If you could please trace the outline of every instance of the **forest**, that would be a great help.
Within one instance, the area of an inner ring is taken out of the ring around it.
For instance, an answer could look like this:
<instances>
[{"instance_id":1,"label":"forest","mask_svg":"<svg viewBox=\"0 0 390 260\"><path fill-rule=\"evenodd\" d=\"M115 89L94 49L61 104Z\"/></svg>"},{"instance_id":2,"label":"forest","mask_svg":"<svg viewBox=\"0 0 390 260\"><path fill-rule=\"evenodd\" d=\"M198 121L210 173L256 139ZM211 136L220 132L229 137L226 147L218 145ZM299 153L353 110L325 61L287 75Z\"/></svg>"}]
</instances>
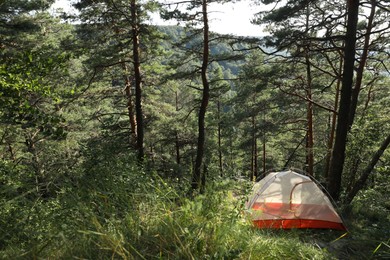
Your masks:
<instances>
[{"instance_id":1,"label":"forest","mask_svg":"<svg viewBox=\"0 0 390 260\"><path fill-rule=\"evenodd\" d=\"M225 4L228 0L155 1L151 0L72 0L76 13L51 8L55 0L0 0L0 259L390 259L390 9L390 2L385 0L318 1L314 0L261 0L252 2L263 9L249 20L260 27L258 38L220 34L210 30L210 4ZM321 230L274 230L254 228L245 208L253 184L268 173L284 169L295 169L315 178L328 192L349 231ZM153 25L151 15L158 15L165 21L174 21L178 25Z\"/></svg>"}]
</instances>

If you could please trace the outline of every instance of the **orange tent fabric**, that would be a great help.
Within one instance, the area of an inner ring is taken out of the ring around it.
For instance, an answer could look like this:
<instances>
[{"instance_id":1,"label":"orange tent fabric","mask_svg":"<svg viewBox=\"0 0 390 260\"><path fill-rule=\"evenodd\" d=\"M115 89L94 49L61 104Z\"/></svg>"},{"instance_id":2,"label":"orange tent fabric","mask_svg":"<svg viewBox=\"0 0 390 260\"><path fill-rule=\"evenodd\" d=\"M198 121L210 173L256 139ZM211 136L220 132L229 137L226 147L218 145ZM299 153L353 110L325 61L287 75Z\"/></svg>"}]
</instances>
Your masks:
<instances>
[{"instance_id":1,"label":"orange tent fabric","mask_svg":"<svg viewBox=\"0 0 390 260\"><path fill-rule=\"evenodd\" d=\"M314 181L310 177L288 170L289 171L275 172L271 173L254 185L253 192L247 203L247 208L250 212L254 225L260 228L281 228L285 229L298 228L318 228L346 230L345 226L333 206L330 200Z\"/></svg>"}]
</instances>

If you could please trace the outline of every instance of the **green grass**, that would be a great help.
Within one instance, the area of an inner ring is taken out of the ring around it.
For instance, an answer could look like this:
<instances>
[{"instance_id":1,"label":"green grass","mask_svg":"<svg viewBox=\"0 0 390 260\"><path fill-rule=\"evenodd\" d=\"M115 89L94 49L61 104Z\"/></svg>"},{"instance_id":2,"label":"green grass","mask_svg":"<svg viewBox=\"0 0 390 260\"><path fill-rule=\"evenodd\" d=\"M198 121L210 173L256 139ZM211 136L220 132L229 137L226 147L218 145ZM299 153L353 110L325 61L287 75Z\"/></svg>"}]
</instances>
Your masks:
<instances>
[{"instance_id":1,"label":"green grass","mask_svg":"<svg viewBox=\"0 0 390 260\"><path fill-rule=\"evenodd\" d=\"M302 242L299 238L299 234L294 232L276 233L254 229L243 213L242 201L235 199L227 183L215 185L204 195L199 195L192 199L188 199L182 194L178 194L166 184L159 180L160 183L152 188L150 184L145 186L145 193L128 193L125 186L117 185L117 194L104 195L97 191L90 191L88 196L83 198L77 193L64 194L60 199L49 201L39 201L36 205L36 213L44 214L35 218L28 228L23 229L24 234L14 234L11 244L7 244L1 248L0 256L5 259L73 259L266 259L329 259L329 254L310 243Z\"/></svg>"},{"instance_id":2,"label":"green grass","mask_svg":"<svg viewBox=\"0 0 390 260\"><path fill-rule=\"evenodd\" d=\"M1 218L0 259L363 259L379 257L389 257L389 241L386 237L386 229L381 233L375 227L364 222L368 218L356 218L348 223L351 232L344 237L342 232L321 230L261 230L253 227L244 209L246 183L229 181L221 181L210 183L205 194L190 198L177 183L168 183L154 174L147 174L139 169L118 164L114 176L107 178L105 169L100 168L95 172L89 172L79 179L76 185L66 186L59 190L56 196L48 199L24 197L2 200ZM355 209L355 214L363 208ZM380 221L385 217L382 213Z\"/></svg>"}]
</instances>

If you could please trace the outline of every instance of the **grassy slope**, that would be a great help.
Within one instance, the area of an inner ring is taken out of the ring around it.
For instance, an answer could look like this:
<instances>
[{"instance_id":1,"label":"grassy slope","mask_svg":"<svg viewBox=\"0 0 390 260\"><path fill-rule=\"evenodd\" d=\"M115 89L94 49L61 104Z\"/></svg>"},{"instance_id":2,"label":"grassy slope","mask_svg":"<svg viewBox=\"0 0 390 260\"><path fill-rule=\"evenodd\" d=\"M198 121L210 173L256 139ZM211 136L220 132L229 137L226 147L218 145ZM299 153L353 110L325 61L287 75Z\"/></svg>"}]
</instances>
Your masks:
<instances>
[{"instance_id":1,"label":"grassy slope","mask_svg":"<svg viewBox=\"0 0 390 260\"><path fill-rule=\"evenodd\" d=\"M372 225L362 225L362 221L355 218L354 222L349 222L350 234L341 238L342 233L333 231L313 230L272 231L254 229L245 215L243 208L245 197L236 194L244 194L248 183L220 182L212 184L205 195L199 195L189 200L174 183L167 183L155 175L118 163L115 176L108 178L104 167L112 167L112 161L110 165L98 167L98 171L90 172L79 179L78 183L63 188L56 198L28 200L26 196L3 202L0 243L0 259L70 259L74 258L89 259L270 259L366 259L371 257L374 250L380 243L385 241L388 230L376 229ZM389 257L389 250L384 244L373 256Z\"/></svg>"}]
</instances>

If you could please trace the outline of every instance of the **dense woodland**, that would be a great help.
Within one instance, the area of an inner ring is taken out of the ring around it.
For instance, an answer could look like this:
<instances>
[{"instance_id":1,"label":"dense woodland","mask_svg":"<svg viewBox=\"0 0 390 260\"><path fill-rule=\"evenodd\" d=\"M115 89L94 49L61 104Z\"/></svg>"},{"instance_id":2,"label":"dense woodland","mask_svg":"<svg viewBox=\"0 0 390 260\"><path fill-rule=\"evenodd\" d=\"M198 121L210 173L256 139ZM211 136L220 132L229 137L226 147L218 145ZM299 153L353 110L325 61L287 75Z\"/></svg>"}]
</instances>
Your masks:
<instances>
[{"instance_id":1,"label":"dense woodland","mask_svg":"<svg viewBox=\"0 0 390 260\"><path fill-rule=\"evenodd\" d=\"M264 0L252 2L267 8L250 19L259 26L259 37L242 37L218 34L209 30L209 3L225 1L205 0L163 2L148 0L74 0L75 14L51 9L54 0L0 0L0 259L312 259L361 259L390 257L390 151L390 15L390 2L385 0L318 1L314 0ZM350 230L345 234L334 231L286 231L254 230L245 213L245 200L254 181L270 171L293 168L313 176L328 190ZM177 22L177 26L154 26L150 14L160 14L163 19Z\"/></svg>"}]
</instances>

